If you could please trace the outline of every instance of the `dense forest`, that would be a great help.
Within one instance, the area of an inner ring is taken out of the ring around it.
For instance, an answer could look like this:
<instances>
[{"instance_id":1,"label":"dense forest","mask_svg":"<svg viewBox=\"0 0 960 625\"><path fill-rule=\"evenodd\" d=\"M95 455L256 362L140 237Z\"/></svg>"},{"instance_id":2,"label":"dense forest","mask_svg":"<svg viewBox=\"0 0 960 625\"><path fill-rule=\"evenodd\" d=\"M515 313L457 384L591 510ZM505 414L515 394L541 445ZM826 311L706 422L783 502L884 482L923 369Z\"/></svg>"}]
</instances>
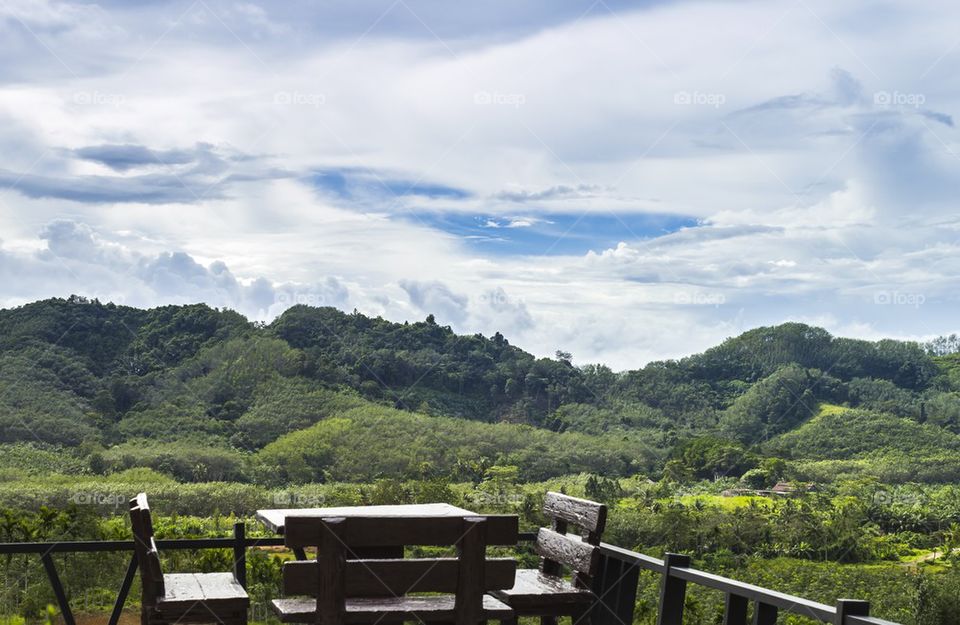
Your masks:
<instances>
[{"instance_id":1,"label":"dense forest","mask_svg":"<svg viewBox=\"0 0 960 625\"><path fill-rule=\"evenodd\" d=\"M569 353L538 359L500 336L458 335L429 316L420 323L398 323L334 309L293 306L270 324L254 324L235 312L195 304L143 310L71 296L0 311L0 542L55 537L107 538L128 535L122 514L125 498L144 489L164 514L157 531L166 536L200 535L227 528L226 521L272 505L447 501L480 510L515 511L530 527L540 522L537 503L549 487L611 503L610 542L656 554L669 550L689 553L708 569L831 602L840 594L876 599L876 614L913 625L956 623L960 608L960 508L960 375L960 340L947 336L925 345L889 340L874 342L835 337L822 329L797 323L754 329L697 355L617 373L602 365L575 366ZM42 619L49 595L40 571L31 573L28 562L7 560L2 580L36 579L0 599L0 615ZM114 585L109 567L84 569L75 559L74 584L85 589L93 610ZM268 599L280 566L266 552L253 558L260 600ZM693 596L692 622L713 623L718 609L711 598ZM638 600L638 622L652 622L653 586L646 586ZM771 486L790 482L794 497L769 496ZM223 563L211 560L181 563L215 570Z\"/></svg>"},{"instance_id":2,"label":"dense forest","mask_svg":"<svg viewBox=\"0 0 960 625\"><path fill-rule=\"evenodd\" d=\"M504 336L458 335L428 317L424 322L402 324L328 308L293 307L269 325L251 323L237 313L196 305L141 310L74 297L43 301L0 312L0 443L63 447L86 460L85 471L101 475L142 465L185 482L234 481L271 484L432 477L465 480L480 478L488 465L517 466L524 482L587 471L609 477L668 474L679 479L766 474L766 482L784 478L820 480L836 473L939 484L960 478L960 363L946 339L930 346L889 340L873 342L834 337L822 329L794 323L753 330L697 355L618 373L602 365L573 366L569 354L539 359L510 344Z\"/></svg>"}]
</instances>

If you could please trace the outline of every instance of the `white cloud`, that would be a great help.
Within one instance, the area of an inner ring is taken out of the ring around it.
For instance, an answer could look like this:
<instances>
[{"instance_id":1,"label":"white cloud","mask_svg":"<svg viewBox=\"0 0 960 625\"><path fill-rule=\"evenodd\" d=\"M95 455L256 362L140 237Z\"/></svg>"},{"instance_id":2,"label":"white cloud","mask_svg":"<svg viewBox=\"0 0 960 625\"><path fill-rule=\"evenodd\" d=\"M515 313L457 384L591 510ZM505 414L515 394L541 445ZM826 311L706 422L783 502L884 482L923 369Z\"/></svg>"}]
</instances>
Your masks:
<instances>
[{"instance_id":1,"label":"white cloud","mask_svg":"<svg viewBox=\"0 0 960 625\"><path fill-rule=\"evenodd\" d=\"M140 305L202 300L269 320L293 303L339 306L398 319L421 319L428 313L464 332L501 330L514 343L543 355L569 349L579 362L603 360L621 368L696 351L748 327L794 319L820 320L831 330L865 336L918 336L953 331L960 220L956 217L958 138L951 114L958 106L951 5L803 3L725 2L670 3L634 10L615 3L584 14L548 3L470 8L468 20L411 0L380 20L360 3L332 3L329 9L264 3L88 4L61 2L6 2L0 10L0 49L10 61L0 71L0 238L0 301L9 304L73 292ZM502 236L524 236L557 214L664 213L693 217L700 225L642 241L628 231L599 238L590 253L546 256L481 254L456 233L420 219L419 214L474 214ZM317 171L357 171L368 194L317 190L311 178Z\"/></svg>"}]
</instances>

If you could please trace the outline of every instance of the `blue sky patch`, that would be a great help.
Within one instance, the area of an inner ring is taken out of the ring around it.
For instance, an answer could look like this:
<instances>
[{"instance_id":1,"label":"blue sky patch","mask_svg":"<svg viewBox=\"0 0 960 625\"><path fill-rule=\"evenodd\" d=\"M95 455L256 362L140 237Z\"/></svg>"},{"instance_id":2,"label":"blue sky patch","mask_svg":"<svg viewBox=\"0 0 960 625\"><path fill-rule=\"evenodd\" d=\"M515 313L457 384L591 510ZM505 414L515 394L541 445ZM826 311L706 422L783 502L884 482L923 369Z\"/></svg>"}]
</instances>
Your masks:
<instances>
[{"instance_id":1,"label":"blue sky patch","mask_svg":"<svg viewBox=\"0 0 960 625\"><path fill-rule=\"evenodd\" d=\"M464 199L470 197L470 193L463 189L421 180L410 180L393 177L386 173L358 168L332 168L316 171L310 179L314 187L321 191L343 199L358 200L390 199L395 197L418 196L430 198L455 199Z\"/></svg>"},{"instance_id":2,"label":"blue sky patch","mask_svg":"<svg viewBox=\"0 0 960 625\"><path fill-rule=\"evenodd\" d=\"M698 222L695 218L668 214L589 213L584 215L565 213L553 213L510 216L481 216L468 214L428 212L416 214L408 218L417 223L438 229L461 238L474 250L488 254L523 255L555 255L584 254L591 250L598 251L616 246L621 241L628 242L658 237L688 227L696 226Z\"/></svg>"}]
</instances>

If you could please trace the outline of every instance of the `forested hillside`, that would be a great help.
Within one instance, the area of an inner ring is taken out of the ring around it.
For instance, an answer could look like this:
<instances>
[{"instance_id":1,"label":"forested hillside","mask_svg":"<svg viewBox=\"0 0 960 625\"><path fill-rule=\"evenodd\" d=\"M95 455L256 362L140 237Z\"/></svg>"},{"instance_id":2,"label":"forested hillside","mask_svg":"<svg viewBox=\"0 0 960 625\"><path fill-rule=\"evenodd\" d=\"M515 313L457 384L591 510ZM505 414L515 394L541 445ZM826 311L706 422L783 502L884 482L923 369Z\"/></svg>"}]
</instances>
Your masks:
<instances>
[{"instance_id":1,"label":"forested hillside","mask_svg":"<svg viewBox=\"0 0 960 625\"><path fill-rule=\"evenodd\" d=\"M960 478L960 372L949 338L928 346L889 340L871 342L834 337L821 329L793 323L749 331L701 354L617 374L603 365L574 366L562 351L553 359L533 357L501 336L460 336L433 321L397 323L329 308L292 307L269 325L251 323L237 313L196 305L141 310L74 297L43 301L0 312L0 443L71 449L87 472L99 475L144 465L182 481L226 480L269 483L368 480L383 476L478 479L493 465L517 466L521 480L538 480L579 472L613 476L665 474L676 480L745 475L760 485L780 479L824 479L832 474L890 476L929 482L946 482Z\"/></svg>"},{"instance_id":2,"label":"forested hillside","mask_svg":"<svg viewBox=\"0 0 960 625\"><path fill-rule=\"evenodd\" d=\"M691 554L701 568L832 602L838 591L871 600L878 615L911 625L948 625L960 609L960 458L960 341L950 336L925 345L892 341L869 342L833 337L821 329L793 323L748 331L698 355L618 373L600 365L573 366L569 354L537 359L500 336L460 336L432 320L400 324L328 308L293 307L269 325L251 323L237 313L196 305L141 310L77 298L45 300L0 313L0 541L128 538L123 512L129 495L146 490L159 511L157 530L164 537L222 534L234 516L249 519L257 508L445 501L477 511L517 513L528 528L545 522L538 509L548 488L607 502L612 507L605 540L657 556L667 550ZM42 621L53 595L28 561L15 560L0 572L0 583L18 590L0 603L0 625ZM107 611L125 563L70 559L67 586L88 598L87 611ZM278 586L282 556L252 549L250 557L254 601L266 605ZM687 612L693 625L720 622L723 597L693 593ZM635 624L656 622L657 578L641 580ZM225 571L230 563L188 553L172 565ZM783 480L794 484L792 496L773 495L770 488Z\"/></svg>"}]
</instances>

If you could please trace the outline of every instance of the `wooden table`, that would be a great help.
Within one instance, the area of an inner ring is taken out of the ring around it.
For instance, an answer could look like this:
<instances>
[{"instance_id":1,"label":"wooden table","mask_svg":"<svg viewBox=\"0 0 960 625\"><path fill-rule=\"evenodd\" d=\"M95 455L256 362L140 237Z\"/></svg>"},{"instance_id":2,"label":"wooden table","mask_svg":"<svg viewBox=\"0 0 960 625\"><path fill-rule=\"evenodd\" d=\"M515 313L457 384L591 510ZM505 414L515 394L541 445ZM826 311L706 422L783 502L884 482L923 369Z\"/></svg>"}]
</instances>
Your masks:
<instances>
[{"instance_id":1,"label":"wooden table","mask_svg":"<svg viewBox=\"0 0 960 625\"><path fill-rule=\"evenodd\" d=\"M411 518L462 517L481 516L474 512L444 503L423 504L358 506L318 508L271 509L257 510L256 519L270 530L280 534L284 534L284 526L285 518L289 516L336 517L356 517L360 516L379 517Z\"/></svg>"},{"instance_id":2,"label":"wooden table","mask_svg":"<svg viewBox=\"0 0 960 625\"><path fill-rule=\"evenodd\" d=\"M270 530L280 534L284 533L285 518L291 516L334 517L356 517L360 516L379 517L412 518L463 517L478 516L477 513L445 503L423 504L356 506L319 508L269 509L257 510L256 519ZM356 548L355 553L361 557L376 558L402 558L404 550L403 544L387 548ZM294 549L297 559L305 560L306 556L302 549Z\"/></svg>"}]
</instances>

